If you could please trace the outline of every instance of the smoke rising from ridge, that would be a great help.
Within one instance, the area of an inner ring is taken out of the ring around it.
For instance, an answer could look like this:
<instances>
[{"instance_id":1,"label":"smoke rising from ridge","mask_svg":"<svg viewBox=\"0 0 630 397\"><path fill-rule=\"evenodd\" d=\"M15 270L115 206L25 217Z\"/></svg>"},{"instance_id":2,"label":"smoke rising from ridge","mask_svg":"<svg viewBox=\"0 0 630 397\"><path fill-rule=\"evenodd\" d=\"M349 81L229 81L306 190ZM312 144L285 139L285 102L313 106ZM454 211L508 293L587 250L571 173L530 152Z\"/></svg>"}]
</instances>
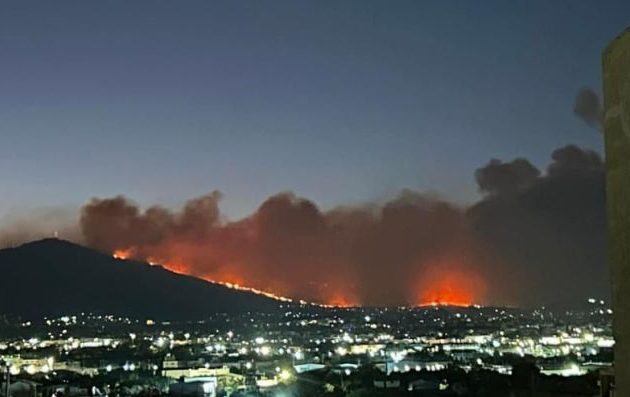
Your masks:
<instances>
[{"instance_id":1,"label":"smoke rising from ridge","mask_svg":"<svg viewBox=\"0 0 630 397\"><path fill-rule=\"evenodd\" d=\"M236 283L292 297L333 304L407 305L420 303L424 299L446 300L465 303L485 299L484 275L480 274L474 286L462 286L468 274L474 278L472 265L480 262L482 251L472 237L462 210L446 202L410 191L403 191L398 197L380 206L338 208L324 213L313 202L290 193L280 193L269 198L250 216L234 222L221 222L218 207L220 196L217 192L189 201L179 212L155 206L143 211L126 198L94 199L82 209L81 225L87 245L109 252L119 249L128 249L133 257L154 261L179 271L210 279ZM424 275L429 273L444 285L444 291L431 290ZM484 269L477 266L474 271L483 273ZM461 279L450 280L456 272Z\"/></svg>"},{"instance_id":2,"label":"smoke rising from ridge","mask_svg":"<svg viewBox=\"0 0 630 397\"><path fill-rule=\"evenodd\" d=\"M485 242L510 268L509 276L504 283L514 286L517 301L548 305L577 302L589 293L609 297L608 271L605 252L606 234L604 162L596 152L571 145L555 150L545 173L533 179L521 178L517 188L499 190L504 184L500 178L496 185L487 186L487 191L500 191L496 194L488 194L468 210L469 219L479 239ZM493 162L478 170L477 175L492 174L492 168L515 168L509 172L515 175L522 174L519 170L533 168L531 164L526 168L521 164Z\"/></svg>"},{"instance_id":3,"label":"smoke rising from ridge","mask_svg":"<svg viewBox=\"0 0 630 397\"><path fill-rule=\"evenodd\" d=\"M217 191L191 200L178 211L156 206L142 209L127 198L94 199L81 209L81 228L87 245L109 252L125 248L132 257L162 263L174 270L214 280L227 281L297 298L333 304L408 305L438 301L458 303L561 304L578 300L591 293L606 295L607 283L604 248L605 236L603 161L597 153L571 145L553 151L545 173L523 158L505 162L495 159L474 173L483 199L467 208L462 208L442 199L407 190L385 203L346 207L323 211L314 202L287 192L268 197L253 214L236 221L223 221L219 208L221 196ZM568 281L577 288L558 291L557 284Z\"/></svg>"},{"instance_id":4,"label":"smoke rising from ridge","mask_svg":"<svg viewBox=\"0 0 630 397\"><path fill-rule=\"evenodd\" d=\"M227 221L220 211L222 195L216 191L190 200L177 210L160 206L141 207L124 196L91 199L77 214L70 211L43 211L24 218L14 217L0 228L3 245L15 245L18 241L51 236L56 229L62 237L110 253L123 249L130 258L159 263L172 270L212 280L234 283L299 299L338 305L412 305L431 302L530 305L572 304L589 295L608 296L607 268L605 264L605 209L603 160L596 152L570 145L553 151L549 165L542 171L524 158L505 161L494 159L474 173L482 199L465 208L440 198L405 189L387 202L340 207L324 211L312 201L289 192L279 193L268 198L250 215L238 220Z\"/></svg>"}]
</instances>

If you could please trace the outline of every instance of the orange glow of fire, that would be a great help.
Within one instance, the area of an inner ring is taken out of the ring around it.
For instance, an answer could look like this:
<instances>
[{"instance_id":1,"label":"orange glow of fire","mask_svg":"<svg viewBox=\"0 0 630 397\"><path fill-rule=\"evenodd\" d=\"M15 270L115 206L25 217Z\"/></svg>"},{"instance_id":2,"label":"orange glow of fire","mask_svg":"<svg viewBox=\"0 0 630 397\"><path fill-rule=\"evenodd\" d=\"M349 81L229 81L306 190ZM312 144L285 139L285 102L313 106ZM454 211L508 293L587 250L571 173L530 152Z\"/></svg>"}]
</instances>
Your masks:
<instances>
[{"instance_id":1,"label":"orange glow of fire","mask_svg":"<svg viewBox=\"0 0 630 397\"><path fill-rule=\"evenodd\" d=\"M175 273L179 274L186 275L190 274L189 267L182 263L178 262L168 262L166 263L160 264L165 268ZM152 266L160 265L159 261L152 260L150 263Z\"/></svg>"},{"instance_id":2,"label":"orange glow of fire","mask_svg":"<svg viewBox=\"0 0 630 397\"><path fill-rule=\"evenodd\" d=\"M291 298L270 292L251 287L241 285L241 282L234 282L235 277L226 276L227 279L232 281L225 281L217 280L203 275L202 279L208 282L226 287L231 289L248 292L263 296L283 302L294 302ZM161 264L165 268L175 273L188 275L190 273L188 265L178 262L166 262ZM122 249L118 250L115 250L112 256L117 259L125 260L131 257L133 253L131 249ZM150 256L146 261L151 265L160 265L159 260ZM304 301L299 301L300 304L306 304L319 305L315 303L308 303Z\"/></svg>"},{"instance_id":3,"label":"orange glow of fire","mask_svg":"<svg viewBox=\"0 0 630 397\"><path fill-rule=\"evenodd\" d=\"M478 275L467 270L448 268L444 269L434 268L427 272L424 277L426 281L424 282L419 295L418 303L420 306L435 305L470 306L480 301L485 293L486 289L486 285L483 279Z\"/></svg>"},{"instance_id":4,"label":"orange glow of fire","mask_svg":"<svg viewBox=\"0 0 630 397\"><path fill-rule=\"evenodd\" d=\"M327 300L325 304L322 304L322 306L329 307L345 308L356 307L360 305L354 300L340 294L336 294Z\"/></svg>"},{"instance_id":5,"label":"orange glow of fire","mask_svg":"<svg viewBox=\"0 0 630 397\"><path fill-rule=\"evenodd\" d=\"M224 282L210 279L204 277L204 280L216 284L222 285L229 288L237 290L242 291L250 292L259 295L266 296L266 297L285 302L291 302L294 301L290 298L272 293L267 291L264 291L254 288L242 286L238 284L228 282Z\"/></svg>"},{"instance_id":6,"label":"orange glow of fire","mask_svg":"<svg viewBox=\"0 0 630 397\"><path fill-rule=\"evenodd\" d=\"M130 257L132 253L131 249L121 249L114 251L114 252L112 256L117 259L125 260L129 258L131 258Z\"/></svg>"},{"instance_id":7,"label":"orange glow of fire","mask_svg":"<svg viewBox=\"0 0 630 397\"><path fill-rule=\"evenodd\" d=\"M437 305L469 306L479 302L485 292L486 286L484 281L477 275L467 271L450 267L435 266L427 269L423 272L419 294L416 301L418 306ZM237 276L230 274L197 276L208 282L236 290L257 294L283 302L294 302L293 299L281 294L246 286L246 281ZM302 300L296 301L300 304L306 304L330 308L336 307L345 308L360 306L358 300L340 293L335 293L325 299L325 302L315 303ZM163 261L154 257L147 257L147 262L152 265L159 265L175 273L191 275L191 268L181 261ZM134 257L134 249L120 249L114 251L113 258L124 260Z\"/></svg>"}]
</instances>

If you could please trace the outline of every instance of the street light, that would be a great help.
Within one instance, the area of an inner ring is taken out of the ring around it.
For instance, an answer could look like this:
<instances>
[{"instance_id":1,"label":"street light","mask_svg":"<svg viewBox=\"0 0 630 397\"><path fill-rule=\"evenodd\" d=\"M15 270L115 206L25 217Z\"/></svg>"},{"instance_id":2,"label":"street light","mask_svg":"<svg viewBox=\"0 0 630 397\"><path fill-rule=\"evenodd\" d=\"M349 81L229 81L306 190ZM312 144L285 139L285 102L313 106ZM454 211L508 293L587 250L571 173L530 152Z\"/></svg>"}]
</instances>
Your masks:
<instances>
[{"instance_id":1,"label":"street light","mask_svg":"<svg viewBox=\"0 0 630 397\"><path fill-rule=\"evenodd\" d=\"M343 391L346 391L346 387L344 381L344 372L346 376L349 376L351 374L351 370L347 368L342 371L340 371L340 373L341 387Z\"/></svg>"}]
</instances>

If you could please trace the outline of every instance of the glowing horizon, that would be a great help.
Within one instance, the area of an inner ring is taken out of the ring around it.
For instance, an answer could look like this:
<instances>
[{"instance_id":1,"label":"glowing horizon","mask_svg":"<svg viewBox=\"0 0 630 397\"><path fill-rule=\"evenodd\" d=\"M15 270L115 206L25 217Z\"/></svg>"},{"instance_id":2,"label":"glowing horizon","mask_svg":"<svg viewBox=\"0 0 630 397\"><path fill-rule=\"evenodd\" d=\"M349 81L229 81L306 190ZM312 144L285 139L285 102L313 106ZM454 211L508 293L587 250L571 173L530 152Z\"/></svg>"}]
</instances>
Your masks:
<instances>
[{"instance_id":1,"label":"glowing horizon","mask_svg":"<svg viewBox=\"0 0 630 397\"><path fill-rule=\"evenodd\" d=\"M189 265L173 262L162 262L153 258L148 258L141 261L153 266L160 266L174 273L185 275L201 279L207 282L240 291L249 292L283 302L305 304L328 308L370 307L359 303L356 299L337 293L325 302L309 301L293 298L277 293L249 286L243 281L234 281L235 277L227 277L232 281L220 280L206 276L193 274L187 271ZM404 307L448 306L467 307L477 304L470 294L456 290L452 285L454 279L458 279L461 274L457 273L455 277L451 274L434 284L432 288L421 294L421 299L417 304ZM134 251L132 248L114 250L112 254L113 258L120 260L133 260Z\"/></svg>"}]
</instances>

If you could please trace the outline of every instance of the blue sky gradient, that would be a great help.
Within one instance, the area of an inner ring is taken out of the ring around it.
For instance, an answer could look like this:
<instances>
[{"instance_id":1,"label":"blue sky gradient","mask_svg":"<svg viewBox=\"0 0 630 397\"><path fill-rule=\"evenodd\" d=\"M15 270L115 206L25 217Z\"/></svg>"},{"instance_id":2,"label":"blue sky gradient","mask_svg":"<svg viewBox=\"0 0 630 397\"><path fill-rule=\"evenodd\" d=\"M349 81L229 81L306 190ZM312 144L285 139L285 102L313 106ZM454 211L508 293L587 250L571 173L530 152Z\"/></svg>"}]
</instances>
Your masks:
<instances>
[{"instance_id":1,"label":"blue sky gradient","mask_svg":"<svg viewBox=\"0 0 630 397\"><path fill-rule=\"evenodd\" d=\"M223 1L2 2L0 14L0 216L41 206L79 206L91 197L124 194L143 204L176 205L191 197L216 189L225 193L222 209L232 219L252 212L268 195L289 189L327 208L342 204L384 199L403 188L434 192L460 203L472 202L478 197L473 171L493 158L525 157L543 167L553 149L569 142L602 151L601 137L572 114L574 95L584 85L600 91L600 54L605 45L630 23L630 1L395 1Z\"/></svg>"}]
</instances>

